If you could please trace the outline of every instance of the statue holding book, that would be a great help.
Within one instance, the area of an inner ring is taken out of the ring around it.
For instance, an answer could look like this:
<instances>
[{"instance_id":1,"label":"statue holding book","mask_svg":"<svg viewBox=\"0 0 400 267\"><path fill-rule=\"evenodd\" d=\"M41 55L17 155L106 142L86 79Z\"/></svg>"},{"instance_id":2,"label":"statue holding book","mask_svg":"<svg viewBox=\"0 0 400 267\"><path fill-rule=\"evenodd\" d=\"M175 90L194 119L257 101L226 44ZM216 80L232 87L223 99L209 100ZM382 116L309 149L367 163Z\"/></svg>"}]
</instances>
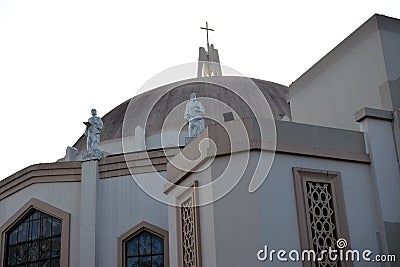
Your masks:
<instances>
[{"instance_id":1,"label":"statue holding book","mask_svg":"<svg viewBox=\"0 0 400 267\"><path fill-rule=\"evenodd\" d=\"M190 99L189 101L186 105L186 107L184 115L184 119L189 122L189 128L188 126L189 133L189 137L185 138L185 143L187 144L196 137L204 130L205 126L204 120L203 117L205 113L205 110L203 105L198 101L195 93L190 94Z\"/></svg>"},{"instance_id":2,"label":"statue holding book","mask_svg":"<svg viewBox=\"0 0 400 267\"><path fill-rule=\"evenodd\" d=\"M103 127L103 123L100 117L97 116L97 112L95 108L91 110L92 117L88 119L88 121L83 123L86 125L85 135L87 139L87 151L83 152L82 155L82 160L97 160L103 158L104 156L103 152L99 149L100 145L100 134Z\"/></svg>"}]
</instances>

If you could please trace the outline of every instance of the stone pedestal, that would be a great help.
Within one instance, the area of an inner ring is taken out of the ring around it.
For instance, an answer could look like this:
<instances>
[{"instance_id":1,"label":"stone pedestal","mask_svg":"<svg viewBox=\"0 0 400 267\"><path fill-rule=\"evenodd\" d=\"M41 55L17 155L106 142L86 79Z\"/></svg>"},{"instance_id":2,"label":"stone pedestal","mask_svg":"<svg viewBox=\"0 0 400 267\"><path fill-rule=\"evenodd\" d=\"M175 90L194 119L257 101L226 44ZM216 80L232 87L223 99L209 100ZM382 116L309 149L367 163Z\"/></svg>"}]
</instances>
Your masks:
<instances>
[{"instance_id":1,"label":"stone pedestal","mask_svg":"<svg viewBox=\"0 0 400 267\"><path fill-rule=\"evenodd\" d=\"M83 151L81 157L81 161L87 161L98 160L105 157L103 152L101 150L97 149L89 151Z\"/></svg>"},{"instance_id":2,"label":"stone pedestal","mask_svg":"<svg viewBox=\"0 0 400 267\"><path fill-rule=\"evenodd\" d=\"M195 137L185 137L185 146L189 144Z\"/></svg>"}]
</instances>

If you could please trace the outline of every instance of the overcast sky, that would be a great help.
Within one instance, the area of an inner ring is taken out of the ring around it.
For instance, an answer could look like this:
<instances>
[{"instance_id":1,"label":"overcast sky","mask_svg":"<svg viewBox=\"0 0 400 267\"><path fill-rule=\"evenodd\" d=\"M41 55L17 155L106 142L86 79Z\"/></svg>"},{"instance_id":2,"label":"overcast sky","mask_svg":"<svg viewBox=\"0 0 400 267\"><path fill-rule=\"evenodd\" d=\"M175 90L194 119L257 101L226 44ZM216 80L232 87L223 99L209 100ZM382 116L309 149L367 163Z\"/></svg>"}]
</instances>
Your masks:
<instances>
[{"instance_id":1,"label":"overcast sky","mask_svg":"<svg viewBox=\"0 0 400 267\"><path fill-rule=\"evenodd\" d=\"M185 63L196 62L198 55L198 47L206 45L205 32L200 30L207 20L215 32L210 33L210 40L219 51L221 63L239 71L245 75L288 85L375 13L400 18L400 4L398 0L362 1L252 1L168 1L70 0L66 1L48 0L0 0L0 102L1 122L0 180L23 168L36 163L53 162L64 156L66 147L73 144L84 131L83 121L88 119L92 106L102 116L122 102L134 96L139 88L151 77L168 68Z\"/></svg>"}]
</instances>

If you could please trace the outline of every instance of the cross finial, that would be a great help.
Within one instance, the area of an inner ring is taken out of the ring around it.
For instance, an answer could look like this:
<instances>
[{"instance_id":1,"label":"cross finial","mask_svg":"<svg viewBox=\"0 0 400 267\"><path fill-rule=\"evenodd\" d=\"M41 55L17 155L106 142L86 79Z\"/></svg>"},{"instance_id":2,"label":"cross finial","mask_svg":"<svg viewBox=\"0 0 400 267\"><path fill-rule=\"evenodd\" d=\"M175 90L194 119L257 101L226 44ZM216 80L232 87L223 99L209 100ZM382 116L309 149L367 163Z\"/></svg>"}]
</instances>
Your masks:
<instances>
[{"instance_id":1,"label":"cross finial","mask_svg":"<svg viewBox=\"0 0 400 267\"><path fill-rule=\"evenodd\" d=\"M200 27L201 29L206 30L207 36L207 51L209 51L209 38L208 33L209 31L213 31L215 30L208 27L208 23L206 20L206 27Z\"/></svg>"}]
</instances>

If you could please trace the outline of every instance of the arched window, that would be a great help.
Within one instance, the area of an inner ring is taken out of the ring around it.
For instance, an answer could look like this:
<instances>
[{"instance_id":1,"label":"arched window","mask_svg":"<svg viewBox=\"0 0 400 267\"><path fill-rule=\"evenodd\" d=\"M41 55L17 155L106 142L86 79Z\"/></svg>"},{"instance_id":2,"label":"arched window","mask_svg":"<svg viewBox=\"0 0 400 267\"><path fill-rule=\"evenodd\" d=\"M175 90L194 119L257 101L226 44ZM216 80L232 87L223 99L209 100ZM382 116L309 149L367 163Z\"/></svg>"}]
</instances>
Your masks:
<instances>
[{"instance_id":1,"label":"arched window","mask_svg":"<svg viewBox=\"0 0 400 267\"><path fill-rule=\"evenodd\" d=\"M169 267L168 252L168 233L164 230L146 222L142 222L130 230L119 238L120 261L118 266L125 267Z\"/></svg>"},{"instance_id":2,"label":"arched window","mask_svg":"<svg viewBox=\"0 0 400 267\"><path fill-rule=\"evenodd\" d=\"M125 243L126 247L126 265L130 267L142 266L146 266L159 267L164 266L163 261L164 248L163 247L163 239L160 237L151 233L148 231L144 230Z\"/></svg>"},{"instance_id":3,"label":"arched window","mask_svg":"<svg viewBox=\"0 0 400 267\"><path fill-rule=\"evenodd\" d=\"M5 258L6 267L21 266L28 266L26 264L30 264L29 266L60 266L61 234L61 221L58 219L40 211L35 209L34 208L6 233Z\"/></svg>"},{"instance_id":4,"label":"arched window","mask_svg":"<svg viewBox=\"0 0 400 267\"><path fill-rule=\"evenodd\" d=\"M56 207L37 199L33 198L26 203L0 227L0 267L5 267L24 266L22 267L42 266L53 267L51 266L69 267L69 244L70 222L70 214Z\"/></svg>"}]
</instances>

